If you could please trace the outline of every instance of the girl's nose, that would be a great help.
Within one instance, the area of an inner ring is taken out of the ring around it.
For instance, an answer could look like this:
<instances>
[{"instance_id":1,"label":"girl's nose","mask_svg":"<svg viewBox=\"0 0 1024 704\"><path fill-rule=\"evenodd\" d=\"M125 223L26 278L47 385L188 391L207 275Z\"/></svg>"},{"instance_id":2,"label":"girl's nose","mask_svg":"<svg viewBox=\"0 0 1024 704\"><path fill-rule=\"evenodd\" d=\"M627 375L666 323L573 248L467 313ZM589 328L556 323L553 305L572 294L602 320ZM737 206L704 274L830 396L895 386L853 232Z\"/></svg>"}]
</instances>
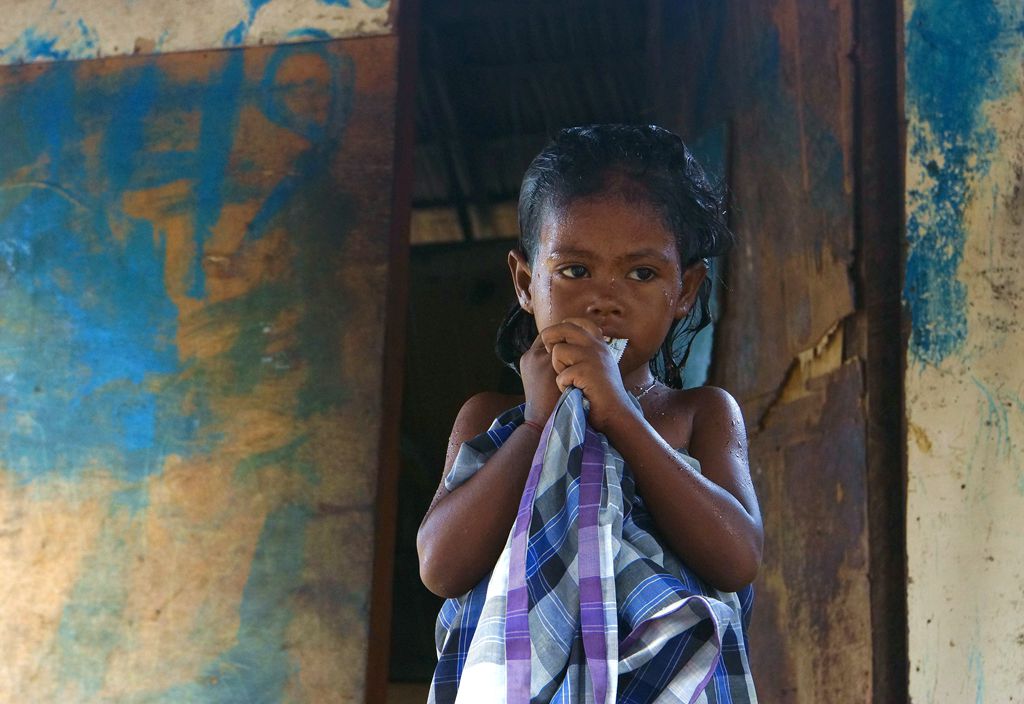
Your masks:
<instances>
[{"instance_id":1,"label":"girl's nose","mask_svg":"<svg viewBox=\"0 0 1024 704\"><path fill-rule=\"evenodd\" d=\"M617 298L606 294L599 294L588 305L586 311L589 315L599 316L620 315L624 312Z\"/></svg>"}]
</instances>

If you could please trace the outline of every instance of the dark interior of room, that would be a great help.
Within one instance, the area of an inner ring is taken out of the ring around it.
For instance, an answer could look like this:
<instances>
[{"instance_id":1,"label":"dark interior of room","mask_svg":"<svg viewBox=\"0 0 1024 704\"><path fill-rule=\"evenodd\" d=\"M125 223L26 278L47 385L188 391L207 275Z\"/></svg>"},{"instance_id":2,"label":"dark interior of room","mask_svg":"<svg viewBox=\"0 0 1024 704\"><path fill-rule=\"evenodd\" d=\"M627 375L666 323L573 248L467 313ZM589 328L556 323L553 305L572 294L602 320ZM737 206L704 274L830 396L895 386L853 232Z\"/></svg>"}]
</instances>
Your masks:
<instances>
[{"instance_id":1,"label":"dark interior of room","mask_svg":"<svg viewBox=\"0 0 1024 704\"><path fill-rule=\"evenodd\" d=\"M409 294L394 587L390 676L393 683L429 683L436 659L433 642L434 622L441 600L428 592L419 580L414 535L438 483L452 421L466 398L481 390L515 391L521 387L517 375L500 364L493 352L494 332L513 298L505 258L518 233L515 212L520 177L531 159L560 127L598 122L650 122L656 117L652 60L659 50L658 23L651 18L659 3L651 3L647 15L621 2L469 2L465 0L424 1L421 8L416 113L416 137Z\"/></svg>"}]
</instances>

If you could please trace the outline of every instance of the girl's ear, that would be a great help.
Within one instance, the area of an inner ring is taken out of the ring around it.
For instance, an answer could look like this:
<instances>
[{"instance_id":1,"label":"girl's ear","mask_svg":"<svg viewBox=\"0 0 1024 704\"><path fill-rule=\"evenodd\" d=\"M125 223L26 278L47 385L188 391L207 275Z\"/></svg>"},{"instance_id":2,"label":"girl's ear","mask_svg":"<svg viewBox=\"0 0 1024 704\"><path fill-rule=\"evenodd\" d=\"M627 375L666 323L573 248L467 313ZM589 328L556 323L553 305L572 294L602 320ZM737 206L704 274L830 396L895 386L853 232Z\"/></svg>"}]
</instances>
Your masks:
<instances>
[{"instance_id":1,"label":"girl's ear","mask_svg":"<svg viewBox=\"0 0 1024 704\"><path fill-rule=\"evenodd\" d=\"M689 266L683 273L682 280L682 288L675 312L675 318L679 320L689 313L694 304L701 286L707 276L708 268L702 259Z\"/></svg>"},{"instance_id":2,"label":"girl's ear","mask_svg":"<svg viewBox=\"0 0 1024 704\"><path fill-rule=\"evenodd\" d=\"M534 314L530 286L532 279L532 274L529 263L523 253L518 248L510 251L508 257L508 262L520 307L529 314Z\"/></svg>"}]
</instances>

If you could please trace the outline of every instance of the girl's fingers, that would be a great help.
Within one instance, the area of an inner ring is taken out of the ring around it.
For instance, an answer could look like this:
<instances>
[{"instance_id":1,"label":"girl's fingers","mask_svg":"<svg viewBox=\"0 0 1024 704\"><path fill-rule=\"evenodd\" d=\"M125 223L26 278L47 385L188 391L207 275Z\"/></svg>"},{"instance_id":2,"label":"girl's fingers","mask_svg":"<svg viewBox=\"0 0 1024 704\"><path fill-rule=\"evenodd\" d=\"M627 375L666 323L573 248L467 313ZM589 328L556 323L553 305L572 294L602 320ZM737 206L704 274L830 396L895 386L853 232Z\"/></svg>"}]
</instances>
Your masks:
<instances>
[{"instance_id":1,"label":"girl's fingers","mask_svg":"<svg viewBox=\"0 0 1024 704\"><path fill-rule=\"evenodd\" d=\"M574 368L568 368L556 376L556 383L560 391L563 392L570 386L575 386L581 389L585 389L586 385L580 375L578 367Z\"/></svg>"},{"instance_id":2,"label":"girl's fingers","mask_svg":"<svg viewBox=\"0 0 1024 704\"><path fill-rule=\"evenodd\" d=\"M551 352L551 363L557 375L562 372L568 367L577 363L580 359L579 348L568 343L561 342L553 345Z\"/></svg>"},{"instance_id":3,"label":"girl's fingers","mask_svg":"<svg viewBox=\"0 0 1024 704\"><path fill-rule=\"evenodd\" d=\"M538 357L550 354L550 348L547 347L544 342L541 335L538 334L529 348L524 352L523 357Z\"/></svg>"},{"instance_id":4,"label":"girl's fingers","mask_svg":"<svg viewBox=\"0 0 1024 704\"><path fill-rule=\"evenodd\" d=\"M565 343L580 345L593 344L602 340L601 329L591 322L584 319L567 319L567 321L547 327L539 333L546 349L550 352L554 344ZM587 328L577 323L586 322Z\"/></svg>"},{"instance_id":5,"label":"girl's fingers","mask_svg":"<svg viewBox=\"0 0 1024 704\"><path fill-rule=\"evenodd\" d=\"M556 374L563 372L566 368L580 364L592 360L594 355L593 348L564 342L553 344L551 354L551 362Z\"/></svg>"},{"instance_id":6,"label":"girl's fingers","mask_svg":"<svg viewBox=\"0 0 1024 704\"><path fill-rule=\"evenodd\" d=\"M574 325L583 329L599 340L603 339L603 333L601 328L591 320L584 318L574 317L572 318L568 318L562 321L562 324L569 324Z\"/></svg>"},{"instance_id":7,"label":"girl's fingers","mask_svg":"<svg viewBox=\"0 0 1024 704\"><path fill-rule=\"evenodd\" d=\"M556 384L560 392L564 392L569 386L573 385L573 374L565 372L561 372L556 377Z\"/></svg>"}]
</instances>

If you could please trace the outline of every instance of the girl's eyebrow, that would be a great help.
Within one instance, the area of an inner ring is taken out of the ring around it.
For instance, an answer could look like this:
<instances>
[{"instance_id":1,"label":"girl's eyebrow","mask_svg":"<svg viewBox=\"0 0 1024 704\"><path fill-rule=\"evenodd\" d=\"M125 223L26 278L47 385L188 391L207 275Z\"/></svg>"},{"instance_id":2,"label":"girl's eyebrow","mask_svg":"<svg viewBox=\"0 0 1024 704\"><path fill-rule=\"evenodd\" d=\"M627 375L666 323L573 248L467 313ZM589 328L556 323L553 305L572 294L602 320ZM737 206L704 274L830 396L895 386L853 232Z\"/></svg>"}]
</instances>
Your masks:
<instances>
[{"instance_id":1,"label":"girl's eyebrow","mask_svg":"<svg viewBox=\"0 0 1024 704\"><path fill-rule=\"evenodd\" d=\"M553 259L563 257L577 258L593 256L593 252L587 250L568 248L563 248L561 249L554 250L546 257L549 259Z\"/></svg>"},{"instance_id":2,"label":"girl's eyebrow","mask_svg":"<svg viewBox=\"0 0 1024 704\"><path fill-rule=\"evenodd\" d=\"M669 262L673 259L664 252L653 248L644 248L616 258L621 261L629 261L647 259L654 259L665 262ZM561 248L563 249L554 250L548 255L547 259L566 258L583 258L601 256L596 253L589 250L570 248Z\"/></svg>"},{"instance_id":3,"label":"girl's eyebrow","mask_svg":"<svg viewBox=\"0 0 1024 704\"><path fill-rule=\"evenodd\" d=\"M669 262L673 259L663 251L651 248L645 248L625 255L622 259L628 261L644 259L654 259L665 262Z\"/></svg>"}]
</instances>

